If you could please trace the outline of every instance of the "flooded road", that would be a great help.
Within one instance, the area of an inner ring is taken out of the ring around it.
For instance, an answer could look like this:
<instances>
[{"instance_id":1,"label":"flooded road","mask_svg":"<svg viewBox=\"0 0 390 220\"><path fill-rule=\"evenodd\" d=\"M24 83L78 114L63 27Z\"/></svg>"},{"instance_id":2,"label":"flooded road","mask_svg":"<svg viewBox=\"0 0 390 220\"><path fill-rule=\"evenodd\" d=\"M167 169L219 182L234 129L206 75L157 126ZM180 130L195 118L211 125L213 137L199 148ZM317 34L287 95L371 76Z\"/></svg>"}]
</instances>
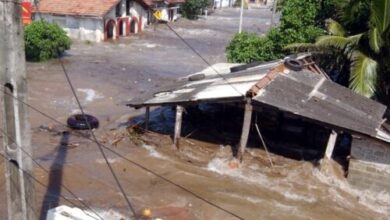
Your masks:
<instances>
[{"instance_id":1,"label":"flooded road","mask_svg":"<svg viewBox=\"0 0 390 220\"><path fill-rule=\"evenodd\" d=\"M101 125L96 131L97 139L107 147L105 151L129 198L138 214L145 208L150 208L153 218L179 220L230 219L388 219L390 212L390 199L389 192L374 193L356 190L350 187L344 178L342 168L337 164L331 164L322 169L314 162L289 159L276 154L270 154L275 165L271 167L265 153L261 147L249 148L242 165L232 163L232 149L228 134L210 138L206 129L217 130L212 126L208 125L182 141L178 151L172 146L171 133L174 112L169 109L156 109L151 125L155 132L141 133L126 128L130 119L142 121L143 109L135 110L123 106L121 102L160 86L167 84L180 77L201 70L207 66L166 27L160 24L155 30L151 27L143 34L114 42L90 45L83 42L75 42L63 61L87 113L97 116ZM83 207L80 200L106 219L128 219L129 211L95 143L83 135L72 132L67 133L68 129L30 108L34 159L49 172L45 172L34 163L34 175L40 182L35 185L37 197L37 217L45 217L41 210L51 208L59 204ZM59 122L65 123L68 116L79 111L70 91L58 61L54 60L44 63L28 63L29 103L40 111L47 113ZM234 34L238 23L238 10L230 9L217 12L208 18L195 21L181 20L171 26L211 63L225 62L224 48ZM264 33L268 26L269 10L249 10L244 21L244 29ZM0 219L6 219L6 203L2 202L0 206ZM5 192L4 175L0 174L0 191ZM194 126L182 130L186 135L194 132ZM5 200L5 195L1 192L0 199ZM0 159L2 171L4 159ZM119 152L114 154L107 149Z\"/></svg>"}]
</instances>

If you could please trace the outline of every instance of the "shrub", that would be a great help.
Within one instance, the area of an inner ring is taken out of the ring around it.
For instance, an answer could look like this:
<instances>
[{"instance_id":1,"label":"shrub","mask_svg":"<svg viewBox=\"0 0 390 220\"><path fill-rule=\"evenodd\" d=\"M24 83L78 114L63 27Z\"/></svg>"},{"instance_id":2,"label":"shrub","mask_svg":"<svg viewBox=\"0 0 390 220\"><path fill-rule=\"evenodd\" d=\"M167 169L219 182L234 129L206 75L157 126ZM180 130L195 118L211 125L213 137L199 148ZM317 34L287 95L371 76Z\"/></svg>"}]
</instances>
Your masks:
<instances>
[{"instance_id":1,"label":"shrub","mask_svg":"<svg viewBox=\"0 0 390 220\"><path fill-rule=\"evenodd\" d=\"M248 63L254 61L261 61L272 60L278 58L277 54L274 53L274 46L273 42L266 37L260 37L253 33L242 32L242 33L236 34L226 49L228 61L231 62L244 63Z\"/></svg>"},{"instance_id":2,"label":"shrub","mask_svg":"<svg viewBox=\"0 0 390 220\"><path fill-rule=\"evenodd\" d=\"M52 58L60 56L66 50L70 48L71 41L64 30L56 24L51 24L45 21L36 21L29 25L25 29L25 43L26 59L30 61L43 61Z\"/></svg>"},{"instance_id":3,"label":"shrub","mask_svg":"<svg viewBox=\"0 0 390 220\"><path fill-rule=\"evenodd\" d=\"M314 42L316 38L324 34L324 31L321 27L323 22L318 22L317 19L321 10L320 4L318 0L284 0L282 6L282 14L279 27L273 28L267 33L265 37L259 37L255 35L248 36L245 34L240 37L236 35L226 49L229 62L244 62L257 60L262 61L267 61L283 57L287 52L283 49L288 45L294 43L309 43ZM256 47L258 48L248 49L248 47Z\"/></svg>"},{"instance_id":4,"label":"shrub","mask_svg":"<svg viewBox=\"0 0 390 220\"><path fill-rule=\"evenodd\" d=\"M201 11L201 9L208 7L209 3L209 1L207 0L187 0L182 6L181 8L183 16L189 19L196 19L198 15Z\"/></svg>"}]
</instances>

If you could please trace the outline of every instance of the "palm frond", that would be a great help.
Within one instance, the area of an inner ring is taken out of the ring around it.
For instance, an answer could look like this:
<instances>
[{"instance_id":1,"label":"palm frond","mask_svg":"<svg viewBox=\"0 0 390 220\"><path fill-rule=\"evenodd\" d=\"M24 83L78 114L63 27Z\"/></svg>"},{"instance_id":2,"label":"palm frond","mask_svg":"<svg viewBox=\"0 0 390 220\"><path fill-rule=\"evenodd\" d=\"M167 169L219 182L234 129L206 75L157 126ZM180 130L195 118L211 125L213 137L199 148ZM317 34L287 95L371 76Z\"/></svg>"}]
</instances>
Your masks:
<instances>
[{"instance_id":1,"label":"palm frond","mask_svg":"<svg viewBox=\"0 0 390 220\"><path fill-rule=\"evenodd\" d=\"M292 51L297 52L301 52L314 51L318 52L323 50L324 49L314 44L310 43L292 43L294 44L290 44L284 47L283 49Z\"/></svg>"},{"instance_id":2,"label":"palm frond","mask_svg":"<svg viewBox=\"0 0 390 220\"><path fill-rule=\"evenodd\" d=\"M327 36L322 36L318 37L315 43L315 45L325 47L330 47L335 48L340 50L344 50L349 42L348 38L340 36L336 36L326 35Z\"/></svg>"},{"instance_id":3,"label":"palm frond","mask_svg":"<svg viewBox=\"0 0 390 220\"><path fill-rule=\"evenodd\" d=\"M372 0L371 3L371 23L377 30L379 34L380 35L387 31L390 25L390 1L388 0Z\"/></svg>"},{"instance_id":4,"label":"palm frond","mask_svg":"<svg viewBox=\"0 0 390 220\"><path fill-rule=\"evenodd\" d=\"M369 36L369 43L370 47L375 53L379 53L381 48L383 44L383 41L379 33L377 28L373 28L368 31Z\"/></svg>"},{"instance_id":5,"label":"palm frond","mask_svg":"<svg viewBox=\"0 0 390 220\"><path fill-rule=\"evenodd\" d=\"M377 73L378 63L374 60L359 51L355 51L352 56L352 60L350 72L350 81L349 86L352 90L361 95L369 98L373 96L376 92L377 78Z\"/></svg>"},{"instance_id":6,"label":"palm frond","mask_svg":"<svg viewBox=\"0 0 390 220\"><path fill-rule=\"evenodd\" d=\"M345 37L346 36L346 32L344 28L341 24L336 21L332 19L327 19L326 22L327 29L330 34L332 35Z\"/></svg>"}]
</instances>

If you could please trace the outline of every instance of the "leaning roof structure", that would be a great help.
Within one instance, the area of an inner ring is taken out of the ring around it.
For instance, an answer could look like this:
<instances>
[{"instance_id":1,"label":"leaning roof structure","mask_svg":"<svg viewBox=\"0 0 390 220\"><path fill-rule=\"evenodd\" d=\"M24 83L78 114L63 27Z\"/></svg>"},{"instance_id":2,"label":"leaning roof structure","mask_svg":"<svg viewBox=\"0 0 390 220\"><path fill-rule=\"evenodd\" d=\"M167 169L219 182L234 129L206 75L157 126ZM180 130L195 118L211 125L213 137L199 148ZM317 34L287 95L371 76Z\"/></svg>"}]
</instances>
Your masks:
<instances>
[{"instance_id":1,"label":"leaning roof structure","mask_svg":"<svg viewBox=\"0 0 390 220\"><path fill-rule=\"evenodd\" d=\"M384 105L357 94L346 88L331 81L324 72L314 64L309 55L297 56L297 61L303 65L298 69L286 65L284 60L279 60L250 67L241 71L231 72L226 70L218 71L218 65L207 69L201 73L196 73L167 86L134 99L126 103L127 106L138 108L145 106L170 105L185 105L203 102L243 102L250 99L252 104L272 107L325 125L333 129L362 134L390 142L390 136L384 125L385 121L384 116L387 109Z\"/></svg>"}]
</instances>

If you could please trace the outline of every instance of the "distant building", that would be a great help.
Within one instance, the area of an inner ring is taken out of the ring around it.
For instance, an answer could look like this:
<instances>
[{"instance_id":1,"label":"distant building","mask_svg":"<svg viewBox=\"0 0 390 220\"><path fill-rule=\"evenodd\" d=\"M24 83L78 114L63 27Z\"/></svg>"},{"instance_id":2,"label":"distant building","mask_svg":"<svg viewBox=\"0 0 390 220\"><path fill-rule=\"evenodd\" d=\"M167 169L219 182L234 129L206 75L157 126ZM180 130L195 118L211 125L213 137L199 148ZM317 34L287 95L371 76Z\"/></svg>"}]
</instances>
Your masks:
<instances>
[{"instance_id":1,"label":"distant building","mask_svg":"<svg viewBox=\"0 0 390 220\"><path fill-rule=\"evenodd\" d=\"M116 39L121 36L127 36L142 32L147 24L153 21L153 11L160 7L167 15L167 21L173 21L177 19L177 9L184 0L170 0L166 1L146 0L69 0L65 1L61 0L40 0L38 6L34 11L35 20L42 19L52 23L55 23L62 27L68 34L72 38L97 42L109 39Z\"/></svg>"},{"instance_id":2,"label":"distant building","mask_svg":"<svg viewBox=\"0 0 390 220\"><path fill-rule=\"evenodd\" d=\"M232 7L235 4L236 0L214 0L214 7L215 9L218 8Z\"/></svg>"}]
</instances>

